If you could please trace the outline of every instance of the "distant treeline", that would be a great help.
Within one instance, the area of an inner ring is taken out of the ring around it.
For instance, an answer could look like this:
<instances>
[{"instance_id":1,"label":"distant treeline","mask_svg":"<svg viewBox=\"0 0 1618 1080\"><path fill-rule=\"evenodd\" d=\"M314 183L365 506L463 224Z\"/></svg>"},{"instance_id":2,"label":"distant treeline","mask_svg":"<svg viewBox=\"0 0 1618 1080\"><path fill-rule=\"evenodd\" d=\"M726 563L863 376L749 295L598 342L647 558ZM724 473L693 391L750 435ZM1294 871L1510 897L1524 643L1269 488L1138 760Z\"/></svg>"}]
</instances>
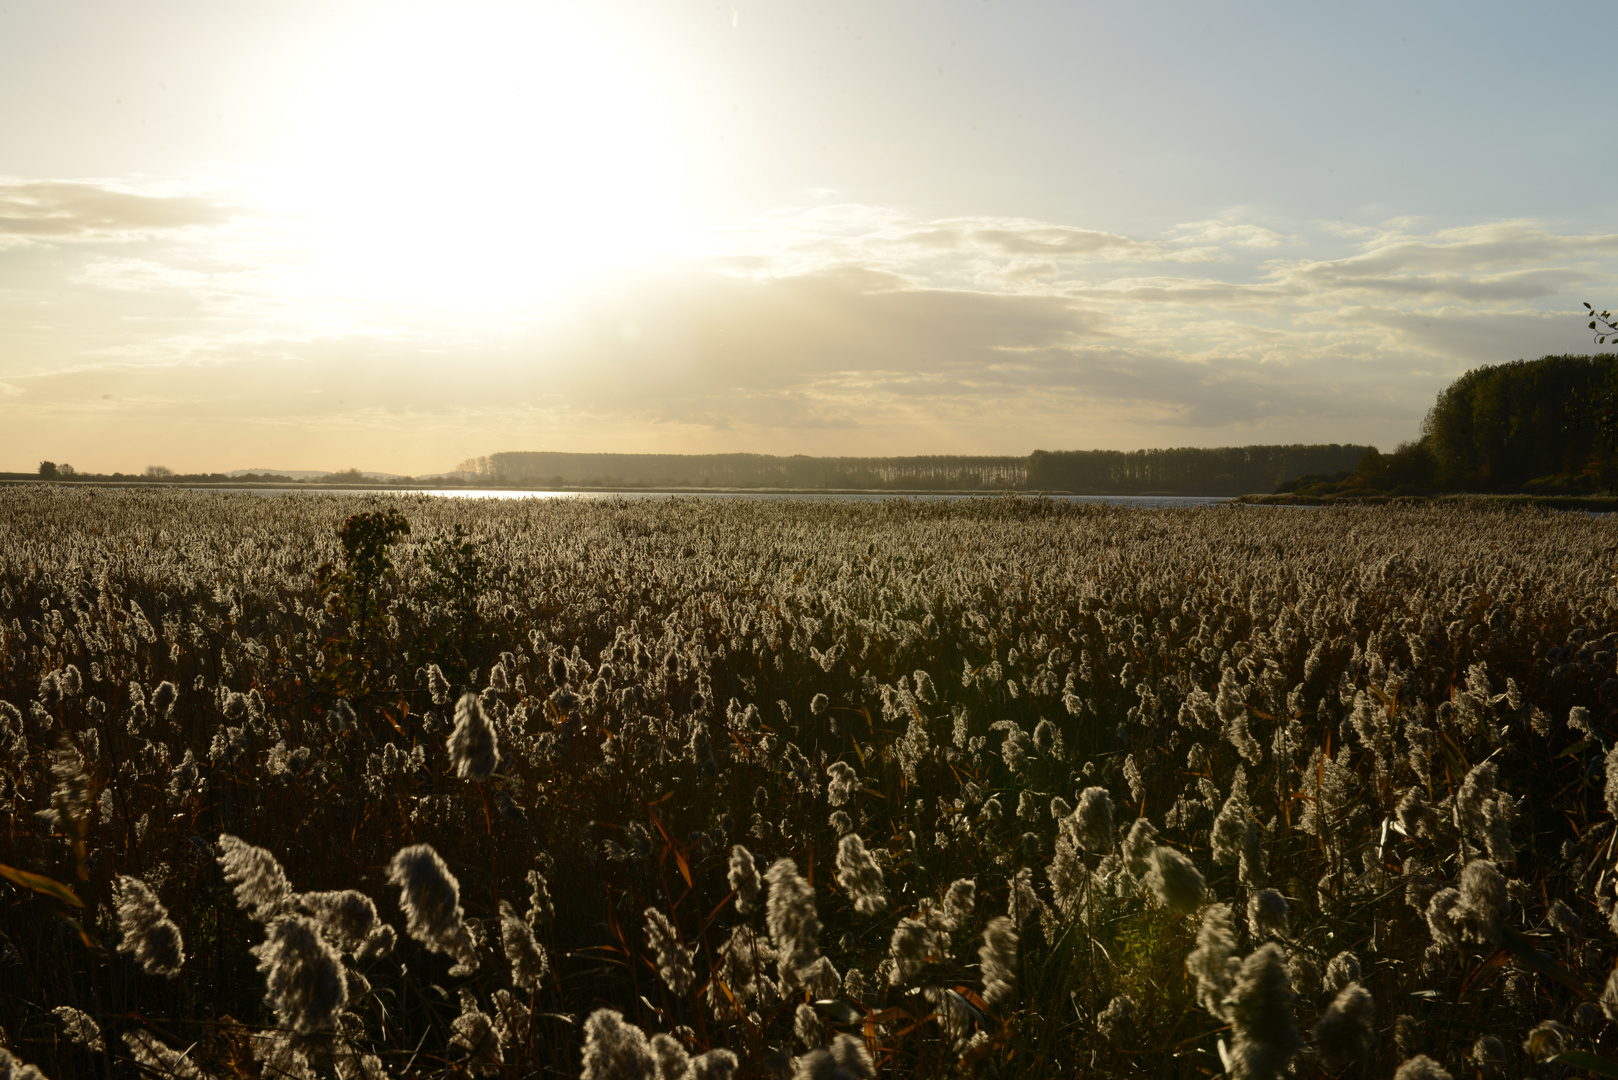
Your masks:
<instances>
[{"instance_id":1,"label":"distant treeline","mask_svg":"<svg viewBox=\"0 0 1618 1080\"><path fill-rule=\"evenodd\" d=\"M834 457L776 456L743 453L700 455L648 454L598 454L551 452L504 452L463 463L462 469L501 485L577 487L857 489L890 490L1019 489L1025 486L1027 458L1004 456Z\"/></svg>"},{"instance_id":2,"label":"distant treeline","mask_svg":"<svg viewBox=\"0 0 1618 1080\"><path fill-rule=\"evenodd\" d=\"M354 468L322 475L302 478L271 472L220 473L214 472L178 473L163 466L150 466L139 475L121 472L103 473L88 472L76 469L71 464L42 461L35 473L0 472L0 481L42 480L75 483L202 485L330 485L350 487L420 487L429 483L434 487L465 487L465 481L457 476L415 478L407 476L382 478L363 473Z\"/></svg>"},{"instance_id":3,"label":"distant treeline","mask_svg":"<svg viewBox=\"0 0 1618 1080\"><path fill-rule=\"evenodd\" d=\"M1387 454L1369 453L1349 472L1317 469L1285 486L1303 495L1425 494L1439 492L1578 494L1618 487L1618 417L1614 354L1552 357L1479 367L1464 374L1442 391L1423 422L1421 436Z\"/></svg>"},{"instance_id":4,"label":"distant treeline","mask_svg":"<svg viewBox=\"0 0 1618 1080\"><path fill-rule=\"evenodd\" d=\"M518 486L682 488L916 490L1042 490L1094 494L1135 494L1228 495L1268 492L1297 475L1352 469L1371 447L1333 444L1132 451L1036 451L1028 457L950 456L894 457L785 457L751 454L680 455L660 454L586 454L551 452L507 452L467 461L460 468L493 484Z\"/></svg>"},{"instance_id":5,"label":"distant treeline","mask_svg":"<svg viewBox=\"0 0 1618 1080\"><path fill-rule=\"evenodd\" d=\"M1236 495L1271 491L1298 475L1352 469L1371 447L1348 444L1303 445L1297 444L1212 448L1184 448L1129 451L1035 451L1028 459L1028 486L1038 489L1101 494L1131 494Z\"/></svg>"}]
</instances>

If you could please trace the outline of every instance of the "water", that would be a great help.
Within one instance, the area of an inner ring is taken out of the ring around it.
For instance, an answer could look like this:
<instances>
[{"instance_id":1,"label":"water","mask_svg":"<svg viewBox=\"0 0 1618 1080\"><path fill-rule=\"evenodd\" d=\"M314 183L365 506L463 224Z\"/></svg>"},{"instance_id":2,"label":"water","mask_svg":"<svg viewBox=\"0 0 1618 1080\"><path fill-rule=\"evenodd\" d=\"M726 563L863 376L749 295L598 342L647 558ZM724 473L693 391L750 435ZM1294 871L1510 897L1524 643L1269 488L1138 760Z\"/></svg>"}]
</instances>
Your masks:
<instances>
[{"instance_id":1,"label":"water","mask_svg":"<svg viewBox=\"0 0 1618 1080\"><path fill-rule=\"evenodd\" d=\"M732 499L763 501L796 500L803 501L878 502L890 499L952 501L989 498L1041 498L1056 502L1104 504L1145 508L1189 508L1218 505L1231 502L1227 497L1150 495L1062 495L856 492L834 493L798 492L674 492L640 491L602 492L516 490L502 489L436 489L432 488L358 489L211 487L185 489L201 492L221 492L266 495L332 494L341 495L381 495L394 494L431 495L454 498L634 500L647 500L681 498Z\"/></svg>"}]
</instances>

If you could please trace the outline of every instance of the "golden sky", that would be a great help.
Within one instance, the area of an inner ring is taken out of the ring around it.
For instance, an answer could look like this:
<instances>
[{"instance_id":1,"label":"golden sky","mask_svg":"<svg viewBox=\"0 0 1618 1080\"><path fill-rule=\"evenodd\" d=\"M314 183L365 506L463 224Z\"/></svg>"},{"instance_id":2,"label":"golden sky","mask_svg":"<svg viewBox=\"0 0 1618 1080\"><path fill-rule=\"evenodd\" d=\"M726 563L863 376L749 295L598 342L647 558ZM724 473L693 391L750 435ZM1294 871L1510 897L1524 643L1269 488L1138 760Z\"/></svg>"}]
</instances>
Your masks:
<instances>
[{"instance_id":1,"label":"golden sky","mask_svg":"<svg viewBox=\"0 0 1618 1080\"><path fill-rule=\"evenodd\" d=\"M1322 441L1393 443L1413 436L1437 389L1478 364L1594 348L1575 311L1618 302L1618 149L1599 135L1612 89L1601 43L1572 30L1604 5L1473 5L1088 4L1064 0L445 3L0 0L0 470L29 470L46 457L87 470L286 468L431 473L497 450L898 454Z\"/></svg>"}]
</instances>

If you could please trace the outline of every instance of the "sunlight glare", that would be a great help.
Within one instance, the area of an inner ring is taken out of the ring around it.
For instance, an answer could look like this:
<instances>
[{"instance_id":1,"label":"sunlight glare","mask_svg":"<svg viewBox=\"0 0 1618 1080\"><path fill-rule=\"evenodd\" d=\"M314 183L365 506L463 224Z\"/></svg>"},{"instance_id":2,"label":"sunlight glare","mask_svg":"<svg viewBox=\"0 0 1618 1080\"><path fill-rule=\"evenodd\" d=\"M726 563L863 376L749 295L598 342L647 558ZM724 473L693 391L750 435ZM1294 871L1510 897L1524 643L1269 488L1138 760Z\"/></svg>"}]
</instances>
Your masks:
<instances>
[{"instance_id":1,"label":"sunlight glare","mask_svg":"<svg viewBox=\"0 0 1618 1080\"><path fill-rule=\"evenodd\" d=\"M669 94L659 85L655 63L623 35L549 16L530 4L459 3L415 8L342 44L308 98L302 150L284 194L293 209L313 222L319 262L328 275L357 292L393 299L479 307L550 300L584 279L668 248L679 222L681 173Z\"/></svg>"}]
</instances>

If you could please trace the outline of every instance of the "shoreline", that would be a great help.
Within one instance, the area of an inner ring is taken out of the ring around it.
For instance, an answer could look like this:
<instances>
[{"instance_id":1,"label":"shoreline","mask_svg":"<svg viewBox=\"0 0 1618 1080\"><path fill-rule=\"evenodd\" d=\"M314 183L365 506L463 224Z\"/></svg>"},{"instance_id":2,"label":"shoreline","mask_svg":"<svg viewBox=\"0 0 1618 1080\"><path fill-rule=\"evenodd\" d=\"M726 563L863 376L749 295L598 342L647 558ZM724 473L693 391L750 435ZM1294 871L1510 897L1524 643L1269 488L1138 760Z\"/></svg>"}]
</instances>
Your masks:
<instances>
[{"instance_id":1,"label":"shoreline","mask_svg":"<svg viewBox=\"0 0 1618 1080\"><path fill-rule=\"evenodd\" d=\"M577 495L675 496L730 495L795 497L814 496L863 496L977 498L1073 498L1150 499L1183 498L1215 500L1235 505L1309 507L1450 504L1479 504L1502 507L1618 512L1618 495L1559 495L1516 493L1447 493L1428 495L1307 496L1287 493L1231 495L1166 491L1121 492L991 488L806 488L576 486L483 485L479 486L315 484L248 482L196 483L90 479L49 479L0 475L0 487L47 486L133 490L167 490L281 492L289 494L350 494L363 493L474 495L488 493L564 496Z\"/></svg>"}]
</instances>

